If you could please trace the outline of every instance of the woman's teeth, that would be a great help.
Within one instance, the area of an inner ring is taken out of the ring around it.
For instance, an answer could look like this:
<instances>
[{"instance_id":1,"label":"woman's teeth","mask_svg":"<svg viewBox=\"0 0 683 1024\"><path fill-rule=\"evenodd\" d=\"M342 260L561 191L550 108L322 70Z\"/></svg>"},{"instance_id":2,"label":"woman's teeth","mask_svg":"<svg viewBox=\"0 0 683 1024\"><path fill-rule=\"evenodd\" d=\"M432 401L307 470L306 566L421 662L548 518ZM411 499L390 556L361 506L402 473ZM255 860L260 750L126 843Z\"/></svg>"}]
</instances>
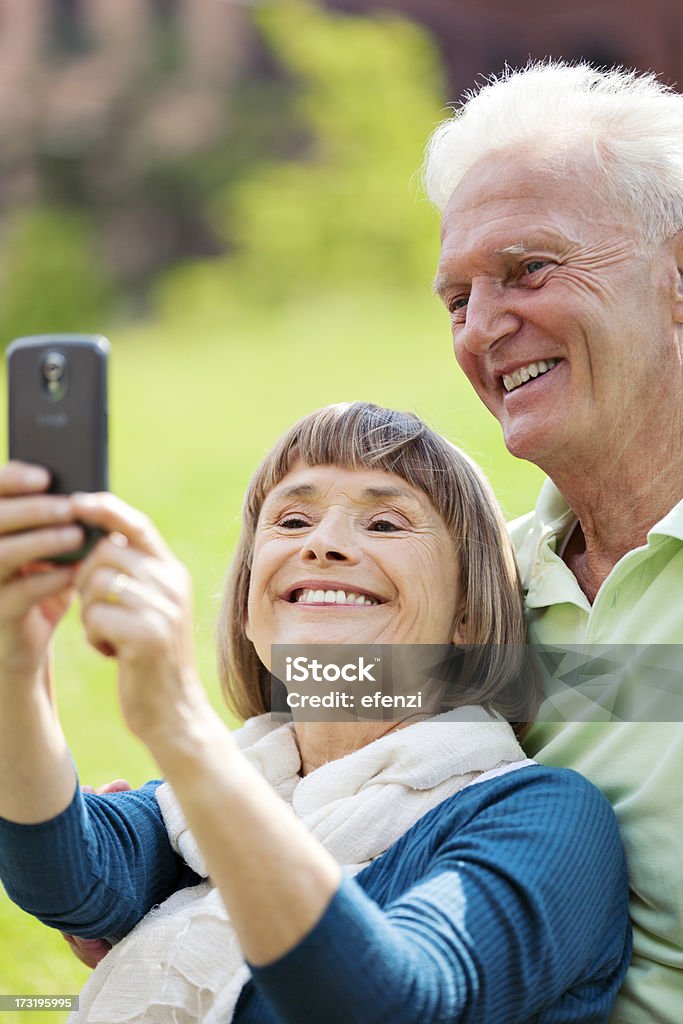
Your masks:
<instances>
[{"instance_id":1,"label":"woman's teeth","mask_svg":"<svg viewBox=\"0 0 683 1024\"><path fill-rule=\"evenodd\" d=\"M306 589L295 592L294 603L342 604L351 605L379 605L379 600L354 592L347 592L343 590L321 590Z\"/></svg>"},{"instance_id":2,"label":"woman's teeth","mask_svg":"<svg viewBox=\"0 0 683 1024\"><path fill-rule=\"evenodd\" d=\"M557 359L551 359L549 360L542 360L527 365L517 370L510 375L503 376L503 382L505 389L509 392L527 382L531 379L543 374L556 365L560 361Z\"/></svg>"}]
</instances>

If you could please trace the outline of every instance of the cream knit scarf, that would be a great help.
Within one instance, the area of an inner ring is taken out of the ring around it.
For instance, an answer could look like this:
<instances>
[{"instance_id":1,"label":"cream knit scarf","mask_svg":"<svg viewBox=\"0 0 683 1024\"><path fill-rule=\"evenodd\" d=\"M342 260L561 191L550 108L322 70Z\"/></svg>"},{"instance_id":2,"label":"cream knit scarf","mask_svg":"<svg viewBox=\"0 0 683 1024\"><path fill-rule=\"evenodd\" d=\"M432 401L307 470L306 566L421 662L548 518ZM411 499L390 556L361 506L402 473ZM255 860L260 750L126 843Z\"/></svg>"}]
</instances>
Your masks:
<instances>
[{"instance_id":1,"label":"cream knit scarf","mask_svg":"<svg viewBox=\"0 0 683 1024\"><path fill-rule=\"evenodd\" d=\"M340 864L353 875L381 854L432 808L486 773L527 763L509 724L493 719L480 708L462 708L389 734L300 778L300 757L292 724L274 724L268 714L250 720L233 735L245 756ZM164 782L156 793L173 848L206 881L177 892L151 911L102 960L80 994L80 1009L69 1017L69 1024L214 1024L231 1020L239 994L250 975L222 900L208 878L204 862L170 786Z\"/></svg>"}]
</instances>

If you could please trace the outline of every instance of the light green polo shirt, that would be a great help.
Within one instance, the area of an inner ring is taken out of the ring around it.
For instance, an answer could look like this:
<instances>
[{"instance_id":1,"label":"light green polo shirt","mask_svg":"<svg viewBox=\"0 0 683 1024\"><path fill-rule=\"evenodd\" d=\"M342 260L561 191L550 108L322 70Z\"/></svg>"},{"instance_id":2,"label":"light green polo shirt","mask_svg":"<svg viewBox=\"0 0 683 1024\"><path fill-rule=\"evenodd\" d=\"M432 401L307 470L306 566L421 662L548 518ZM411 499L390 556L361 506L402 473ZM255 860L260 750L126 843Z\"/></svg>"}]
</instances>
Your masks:
<instances>
[{"instance_id":1,"label":"light green polo shirt","mask_svg":"<svg viewBox=\"0 0 683 1024\"><path fill-rule=\"evenodd\" d=\"M617 814L629 865L635 954L610 1024L683 1024L683 722L650 722L536 723L524 744L529 755L548 765L572 767L594 782L609 798ZM509 526L516 548L526 596L529 638L533 644L683 644L683 500L649 531L646 545L629 552L615 565L590 606L571 571L556 553L577 520L552 482L545 481L535 511ZM683 650L682 646L680 687L683 693Z\"/></svg>"}]
</instances>

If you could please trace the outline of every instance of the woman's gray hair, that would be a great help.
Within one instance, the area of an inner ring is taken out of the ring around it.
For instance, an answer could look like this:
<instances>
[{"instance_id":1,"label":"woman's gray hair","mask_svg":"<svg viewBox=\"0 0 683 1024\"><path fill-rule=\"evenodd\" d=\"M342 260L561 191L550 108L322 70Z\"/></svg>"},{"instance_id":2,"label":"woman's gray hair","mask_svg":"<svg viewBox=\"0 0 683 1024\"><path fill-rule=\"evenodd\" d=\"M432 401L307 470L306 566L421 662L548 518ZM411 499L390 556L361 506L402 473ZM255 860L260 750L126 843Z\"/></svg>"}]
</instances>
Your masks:
<instances>
[{"instance_id":1,"label":"woman's gray hair","mask_svg":"<svg viewBox=\"0 0 683 1024\"><path fill-rule=\"evenodd\" d=\"M683 96L658 81L654 74L642 74L622 69L597 70L589 65L550 61L530 63L524 70L507 69L499 78L492 78L478 90L467 94L464 104L434 131L428 144L423 172L424 189L432 202L442 213L456 186L478 162L500 152L529 147L544 154L561 153L586 144L591 148L604 181L605 199L634 221L643 244L659 244L683 227Z\"/></svg>"},{"instance_id":2,"label":"woman's gray hair","mask_svg":"<svg viewBox=\"0 0 683 1024\"><path fill-rule=\"evenodd\" d=\"M531 719L538 705L536 681L528 674L523 599L512 547L496 498L480 469L462 452L411 413L400 412L361 402L323 407L300 420L286 432L256 470L245 497L241 533L219 616L217 635L219 672L227 705L238 718L244 719L270 710L271 677L245 633L245 627L255 535L262 506L268 494L299 461L309 466L332 465L345 469L371 469L392 472L425 493L446 524L458 557L459 577L452 584L462 597L466 643L472 645L467 662L467 678L472 681L464 702L482 705L516 723Z\"/></svg>"}]
</instances>

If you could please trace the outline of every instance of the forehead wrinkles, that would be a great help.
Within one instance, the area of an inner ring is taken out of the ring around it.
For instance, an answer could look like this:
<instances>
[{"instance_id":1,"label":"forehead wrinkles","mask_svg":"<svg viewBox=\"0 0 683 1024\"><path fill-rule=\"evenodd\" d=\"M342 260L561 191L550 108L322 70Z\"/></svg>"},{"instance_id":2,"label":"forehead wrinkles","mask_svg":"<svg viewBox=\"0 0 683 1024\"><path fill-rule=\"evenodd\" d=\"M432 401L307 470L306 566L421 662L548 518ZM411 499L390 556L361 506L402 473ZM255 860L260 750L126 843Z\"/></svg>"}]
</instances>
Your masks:
<instances>
[{"instance_id":1,"label":"forehead wrinkles","mask_svg":"<svg viewBox=\"0 0 683 1024\"><path fill-rule=\"evenodd\" d=\"M328 480L313 472L302 474L301 479L294 478L288 482L286 478L267 495L262 506L262 510L300 500L309 503L334 506L370 506L385 502L398 501L402 504L411 506L424 512L431 504L429 498L409 483L399 478L384 479L381 474L375 478L359 473L364 479L343 481L336 477Z\"/></svg>"},{"instance_id":2,"label":"forehead wrinkles","mask_svg":"<svg viewBox=\"0 0 683 1024\"><path fill-rule=\"evenodd\" d=\"M578 249L581 243L560 230L549 226L544 227L534 223L527 226L494 224L484 222L455 237L447 232L444 238L434 289L438 295L453 284L467 283L477 274L503 274L512 265L530 254L563 256Z\"/></svg>"},{"instance_id":3,"label":"forehead wrinkles","mask_svg":"<svg viewBox=\"0 0 683 1024\"><path fill-rule=\"evenodd\" d=\"M509 238L502 246L526 241L524 236L531 227L557 228L564 235L574 238L583 235L581 224L590 225L597 220L615 223L615 209L592 151L581 145L567 146L566 141L550 151L546 144L510 152L502 151L476 164L465 176L455 189L446 206L442 223L442 242L450 234L462 237L477 227L492 226L498 221L507 221L518 229L518 237Z\"/></svg>"},{"instance_id":4,"label":"forehead wrinkles","mask_svg":"<svg viewBox=\"0 0 683 1024\"><path fill-rule=\"evenodd\" d=\"M445 286L469 282L476 274L501 274L511 263L532 254L557 256L563 259L599 247L602 239L609 238L612 244L628 240L633 248L635 244L635 232L629 231L615 211L586 197L585 208L579 203L572 205L566 195L556 194L541 201L536 193L503 195L497 189L474 207L467 204L468 190L462 196L457 189L445 212L442 227L442 247L435 288L440 294Z\"/></svg>"}]
</instances>

